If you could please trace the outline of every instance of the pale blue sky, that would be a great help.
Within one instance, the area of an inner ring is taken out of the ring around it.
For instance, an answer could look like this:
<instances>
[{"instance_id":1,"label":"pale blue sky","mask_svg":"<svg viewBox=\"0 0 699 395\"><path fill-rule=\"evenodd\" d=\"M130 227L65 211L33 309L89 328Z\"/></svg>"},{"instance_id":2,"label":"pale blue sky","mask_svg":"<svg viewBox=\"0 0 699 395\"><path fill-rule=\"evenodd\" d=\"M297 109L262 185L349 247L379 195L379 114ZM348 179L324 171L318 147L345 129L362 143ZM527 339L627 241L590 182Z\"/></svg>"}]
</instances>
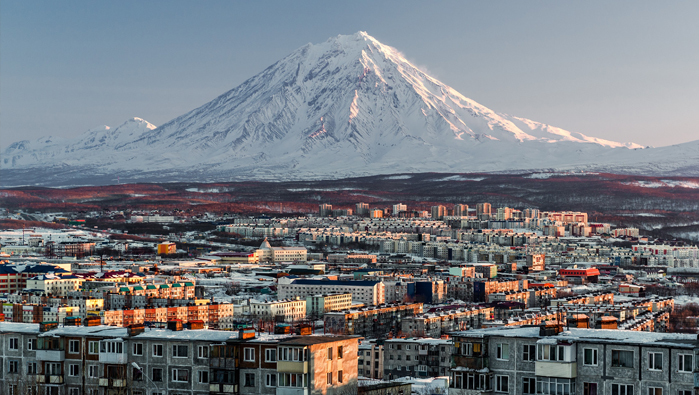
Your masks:
<instances>
[{"instance_id":1,"label":"pale blue sky","mask_svg":"<svg viewBox=\"0 0 699 395\"><path fill-rule=\"evenodd\" d=\"M0 145L47 135L72 137L101 124L117 126L134 115L159 125L204 103L237 85L304 44L362 30L405 53L406 57L461 93L492 109L598 137L658 146L699 140L699 1L596 1L574 2L548 1L345 1L260 1L1 1L0 8Z\"/></svg>"}]
</instances>

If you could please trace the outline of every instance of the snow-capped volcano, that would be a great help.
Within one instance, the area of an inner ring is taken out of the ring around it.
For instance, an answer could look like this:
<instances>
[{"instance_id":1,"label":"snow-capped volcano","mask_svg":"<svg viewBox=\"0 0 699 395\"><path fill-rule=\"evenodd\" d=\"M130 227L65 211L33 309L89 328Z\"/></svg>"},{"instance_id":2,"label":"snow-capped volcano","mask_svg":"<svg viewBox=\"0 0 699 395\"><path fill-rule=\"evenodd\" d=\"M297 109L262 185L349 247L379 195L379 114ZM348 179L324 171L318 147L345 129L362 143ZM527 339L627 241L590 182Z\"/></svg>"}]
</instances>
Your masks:
<instances>
[{"instance_id":1,"label":"snow-capped volcano","mask_svg":"<svg viewBox=\"0 0 699 395\"><path fill-rule=\"evenodd\" d=\"M529 120L496 112L468 98L414 66L396 50L379 42L364 32L338 36L318 45L307 44L248 80L210 102L157 128L137 118L115 129L101 128L90 131L76 141L45 140L15 143L6 150L2 159L3 171L37 168L59 168L61 177L81 178L83 183L90 183L85 171L110 177L118 174L129 180L183 180L195 175L201 180L278 179L312 179L409 172L447 172L510 171L519 169L570 168L614 162L641 147L636 144L610 141L564 130Z\"/></svg>"}]
</instances>

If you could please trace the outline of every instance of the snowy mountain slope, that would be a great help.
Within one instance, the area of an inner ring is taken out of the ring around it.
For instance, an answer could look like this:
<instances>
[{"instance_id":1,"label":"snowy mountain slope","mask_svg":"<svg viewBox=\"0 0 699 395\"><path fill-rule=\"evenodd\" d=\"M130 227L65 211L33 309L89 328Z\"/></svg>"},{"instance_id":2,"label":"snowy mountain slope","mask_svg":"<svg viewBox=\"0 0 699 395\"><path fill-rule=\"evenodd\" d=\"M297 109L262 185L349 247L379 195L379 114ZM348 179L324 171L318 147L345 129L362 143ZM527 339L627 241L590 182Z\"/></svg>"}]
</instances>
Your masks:
<instances>
[{"instance_id":1,"label":"snowy mountain slope","mask_svg":"<svg viewBox=\"0 0 699 395\"><path fill-rule=\"evenodd\" d=\"M363 32L352 35L335 37L316 45L305 45L242 84L204 105L155 128L144 120L134 119L112 131L104 128L92 130L76 140L66 141L48 140L15 143L5 151L1 162L4 176L27 181L28 174L47 174L47 168L57 172L54 176L86 183L93 182L85 175L110 177L116 174L134 180L199 178L209 180L264 179L312 179L406 172L426 172L513 171L521 169L569 168L638 163L640 157L651 158L653 150L640 150L637 144L615 142L583 135L525 119L495 112L463 95L421 71L396 51ZM41 173L31 172L33 168L45 169Z\"/></svg>"}]
</instances>

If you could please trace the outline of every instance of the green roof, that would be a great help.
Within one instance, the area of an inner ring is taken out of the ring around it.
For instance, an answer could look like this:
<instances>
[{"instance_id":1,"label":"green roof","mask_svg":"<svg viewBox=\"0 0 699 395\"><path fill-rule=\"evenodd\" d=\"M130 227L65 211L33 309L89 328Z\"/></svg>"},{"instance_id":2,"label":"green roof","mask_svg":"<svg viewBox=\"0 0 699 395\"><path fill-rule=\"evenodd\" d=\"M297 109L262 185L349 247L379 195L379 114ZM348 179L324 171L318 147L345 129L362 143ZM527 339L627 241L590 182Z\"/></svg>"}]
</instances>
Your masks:
<instances>
[{"instance_id":1,"label":"green roof","mask_svg":"<svg viewBox=\"0 0 699 395\"><path fill-rule=\"evenodd\" d=\"M194 286L194 284L190 282L185 282L185 286Z\"/></svg>"},{"instance_id":2,"label":"green roof","mask_svg":"<svg viewBox=\"0 0 699 395\"><path fill-rule=\"evenodd\" d=\"M169 286L167 284L164 284L160 285L161 290L163 288L169 288Z\"/></svg>"},{"instance_id":3,"label":"green roof","mask_svg":"<svg viewBox=\"0 0 699 395\"><path fill-rule=\"evenodd\" d=\"M146 289L156 289L158 288L154 285L147 285Z\"/></svg>"},{"instance_id":4,"label":"green roof","mask_svg":"<svg viewBox=\"0 0 699 395\"><path fill-rule=\"evenodd\" d=\"M140 286L136 286L132 289L135 291L140 291L144 290L144 288Z\"/></svg>"},{"instance_id":5,"label":"green roof","mask_svg":"<svg viewBox=\"0 0 699 395\"><path fill-rule=\"evenodd\" d=\"M120 292L129 292L131 291L130 288L126 287L121 287L120 290Z\"/></svg>"},{"instance_id":6,"label":"green roof","mask_svg":"<svg viewBox=\"0 0 699 395\"><path fill-rule=\"evenodd\" d=\"M176 283L172 285L173 289L175 287L181 287L183 286L179 283Z\"/></svg>"}]
</instances>

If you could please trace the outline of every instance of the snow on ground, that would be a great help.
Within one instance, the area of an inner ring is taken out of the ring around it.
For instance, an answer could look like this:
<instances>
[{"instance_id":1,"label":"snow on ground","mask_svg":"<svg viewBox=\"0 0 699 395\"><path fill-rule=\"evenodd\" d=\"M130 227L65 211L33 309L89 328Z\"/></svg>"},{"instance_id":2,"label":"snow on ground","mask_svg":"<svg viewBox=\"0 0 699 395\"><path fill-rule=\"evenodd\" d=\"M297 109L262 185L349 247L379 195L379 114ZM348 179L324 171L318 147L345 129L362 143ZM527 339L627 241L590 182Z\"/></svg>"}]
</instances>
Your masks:
<instances>
[{"instance_id":1,"label":"snow on ground","mask_svg":"<svg viewBox=\"0 0 699 395\"><path fill-rule=\"evenodd\" d=\"M436 182L445 181L475 181L475 182L484 180L487 178L483 177L470 178L458 175L453 175L455 176L451 176L433 180L431 180Z\"/></svg>"},{"instance_id":2,"label":"snow on ground","mask_svg":"<svg viewBox=\"0 0 699 395\"><path fill-rule=\"evenodd\" d=\"M413 177L410 175L398 175L396 176L392 176L386 177L383 179L390 180L397 180L410 179Z\"/></svg>"},{"instance_id":3,"label":"snow on ground","mask_svg":"<svg viewBox=\"0 0 699 395\"><path fill-rule=\"evenodd\" d=\"M600 173L586 172L581 172L577 173L573 171L574 172L555 172L535 173L531 174L523 177L523 178L536 179L547 179L553 177L562 176L566 176L579 174L584 175L595 175Z\"/></svg>"},{"instance_id":4,"label":"snow on ground","mask_svg":"<svg viewBox=\"0 0 699 395\"><path fill-rule=\"evenodd\" d=\"M664 215L652 213L620 213L616 215L622 216L633 217L635 216L640 217L664 217Z\"/></svg>"},{"instance_id":5,"label":"snow on ground","mask_svg":"<svg viewBox=\"0 0 699 395\"><path fill-rule=\"evenodd\" d=\"M699 189L699 183L692 181L670 180L662 180L658 181L642 181L626 182L621 184L635 186L647 188L676 187L696 189Z\"/></svg>"},{"instance_id":6,"label":"snow on ground","mask_svg":"<svg viewBox=\"0 0 699 395\"><path fill-rule=\"evenodd\" d=\"M674 296L675 304L678 305L695 304L699 304L699 296L680 295L682 296Z\"/></svg>"}]
</instances>

